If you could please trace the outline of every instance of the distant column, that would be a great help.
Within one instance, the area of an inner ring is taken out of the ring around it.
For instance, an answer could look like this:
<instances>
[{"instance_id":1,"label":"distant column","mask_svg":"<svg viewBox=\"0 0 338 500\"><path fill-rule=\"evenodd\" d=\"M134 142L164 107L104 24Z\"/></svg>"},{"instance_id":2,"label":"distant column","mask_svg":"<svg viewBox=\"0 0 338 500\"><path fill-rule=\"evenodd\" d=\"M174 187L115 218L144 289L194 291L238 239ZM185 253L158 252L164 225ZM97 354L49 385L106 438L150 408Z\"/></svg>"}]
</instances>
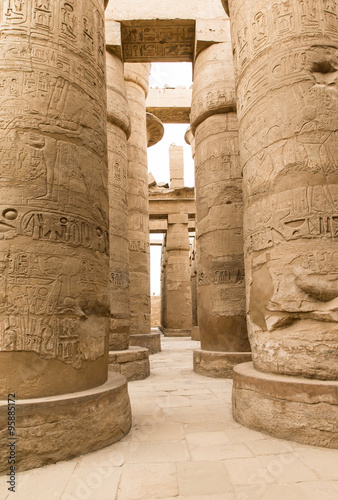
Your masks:
<instances>
[{"instance_id":1,"label":"distant column","mask_svg":"<svg viewBox=\"0 0 338 500\"><path fill-rule=\"evenodd\" d=\"M188 226L188 215L179 215L169 215L168 220L168 228L166 244L166 252L167 256L166 263L166 275L165 279L166 287L166 326L163 332L165 336L191 336L192 320L191 291L189 256L190 248Z\"/></svg>"},{"instance_id":2,"label":"distant column","mask_svg":"<svg viewBox=\"0 0 338 500\"><path fill-rule=\"evenodd\" d=\"M148 92L148 85L150 64L134 63L126 63L125 68L125 80L130 111L131 127L131 135L128 141L128 216L130 287L130 310L131 314L130 339L130 345L136 345L148 348L151 353L160 351L160 334L151 334L150 270L149 219L148 180L147 149L148 141L146 119L146 96Z\"/></svg>"},{"instance_id":3,"label":"distant column","mask_svg":"<svg viewBox=\"0 0 338 500\"><path fill-rule=\"evenodd\" d=\"M170 175L170 188L175 189L180 189L184 187L184 161L183 146L176 146L175 144L171 144L169 150Z\"/></svg>"},{"instance_id":4,"label":"distant column","mask_svg":"<svg viewBox=\"0 0 338 500\"><path fill-rule=\"evenodd\" d=\"M224 31L229 34L227 42L212 45L199 53L195 62L191 122L195 140L196 155L195 159L197 230L198 316L201 344L201 350L194 352L194 368L196 372L215 377L232 377L232 369L235 364L251 359L246 325L245 310L244 268L242 222L243 208L242 179L239 161L238 128L236 111L229 22L224 21Z\"/></svg>"}]
</instances>

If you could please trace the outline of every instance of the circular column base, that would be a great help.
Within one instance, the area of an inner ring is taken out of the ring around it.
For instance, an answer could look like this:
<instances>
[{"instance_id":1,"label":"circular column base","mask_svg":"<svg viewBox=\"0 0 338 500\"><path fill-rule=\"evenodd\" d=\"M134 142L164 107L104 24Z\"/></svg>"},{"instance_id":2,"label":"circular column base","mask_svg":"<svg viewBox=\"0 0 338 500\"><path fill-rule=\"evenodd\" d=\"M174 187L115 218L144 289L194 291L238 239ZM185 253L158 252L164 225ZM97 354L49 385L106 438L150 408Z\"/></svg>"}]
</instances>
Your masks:
<instances>
[{"instance_id":1,"label":"circular column base","mask_svg":"<svg viewBox=\"0 0 338 500\"><path fill-rule=\"evenodd\" d=\"M143 334L131 334L129 342L130 346L140 346L145 348L149 350L149 354L153 354L161 352L161 334L159 331L155 333Z\"/></svg>"},{"instance_id":2,"label":"circular column base","mask_svg":"<svg viewBox=\"0 0 338 500\"><path fill-rule=\"evenodd\" d=\"M216 378L233 378L233 368L238 364L251 361L252 357L251 352L222 352L201 350L199 349L193 352L193 361L194 371L201 375Z\"/></svg>"},{"instance_id":3,"label":"circular column base","mask_svg":"<svg viewBox=\"0 0 338 500\"><path fill-rule=\"evenodd\" d=\"M253 367L253 363L245 363L235 367L234 371L233 392L233 416L236 421L250 428L267 433L275 437L290 440L309 445L333 448L338 448L338 381L325 381L260 372Z\"/></svg>"},{"instance_id":4,"label":"circular column base","mask_svg":"<svg viewBox=\"0 0 338 500\"><path fill-rule=\"evenodd\" d=\"M165 337L191 337L191 329L174 329L162 328L162 332Z\"/></svg>"},{"instance_id":5,"label":"circular column base","mask_svg":"<svg viewBox=\"0 0 338 500\"><path fill-rule=\"evenodd\" d=\"M131 427L131 411L126 378L118 374L109 373L107 383L93 389L51 397L21 400L17 400L15 406L16 414L15 437L16 459L15 468L16 472L44 466L64 460L68 460L84 454L98 450L122 439L129 431ZM10 451L7 445L9 436L7 431L8 411L7 401L1 400L0 405L0 425L3 430L0 440L0 474L6 474L10 472L8 461Z\"/></svg>"},{"instance_id":6,"label":"circular column base","mask_svg":"<svg viewBox=\"0 0 338 500\"><path fill-rule=\"evenodd\" d=\"M199 326L193 326L191 332L191 339L193 340L200 341L200 333Z\"/></svg>"},{"instance_id":7,"label":"circular column base","mask_svg":"<svg viewBox=\"0 0 338 500\"><path fill-rule=\"evenodd\" d=\"M127 378L128 381L142 380L147 378L150 374L149 352L148 349L136 346L131 346L128 350L122 351L109 351L108 371L112 372L119 373Z\"/></svg>"}]
</instances>

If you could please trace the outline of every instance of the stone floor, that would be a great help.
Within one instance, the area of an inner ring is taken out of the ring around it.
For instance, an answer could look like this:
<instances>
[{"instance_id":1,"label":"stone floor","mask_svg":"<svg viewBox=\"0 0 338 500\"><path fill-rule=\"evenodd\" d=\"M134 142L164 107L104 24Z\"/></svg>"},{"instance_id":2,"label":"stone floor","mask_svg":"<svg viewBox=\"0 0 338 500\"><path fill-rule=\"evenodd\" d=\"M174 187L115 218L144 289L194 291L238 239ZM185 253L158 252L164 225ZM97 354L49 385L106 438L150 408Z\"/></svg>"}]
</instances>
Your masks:
<instances>
[{"instance_id":1,"label":"stone floor","mask_svg":"<svg viewBox=\"0 0 338 500\"><path fill-rule=\"evenodd\" d=\"M161 499L212 500L338 500L338 451L310 447L272 438L239 425L231 417L231 381L210 379L196 374L192 371L192 350L200 346L198 342L187 339L162 338L163 351L151 357L151 376L144 381L130 382L129 387L133 412L133 428L129 435L122 441L103 450L66 462L19 474L17 478L17 490L15 494L7 492L6 478L0 478L0 499L27 500L142 500Z\"/></svg>"}]
</instances>

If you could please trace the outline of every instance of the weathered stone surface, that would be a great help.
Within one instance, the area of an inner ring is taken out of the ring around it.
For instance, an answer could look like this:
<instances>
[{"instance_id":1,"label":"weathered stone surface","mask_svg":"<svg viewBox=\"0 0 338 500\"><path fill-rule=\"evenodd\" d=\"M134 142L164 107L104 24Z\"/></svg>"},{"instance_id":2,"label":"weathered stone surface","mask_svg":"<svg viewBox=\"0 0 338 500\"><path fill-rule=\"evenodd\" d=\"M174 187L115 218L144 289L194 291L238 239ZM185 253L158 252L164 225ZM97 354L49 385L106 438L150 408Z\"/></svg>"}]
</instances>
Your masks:
<instances>
[{"instance_id":1,"label":"weathered stone surface","mask_svg":"<svg viewBox=\"0 0 338 500\"><path fill-rule=\"evenodd\" d=\"M132 133L128 141L128 232L129 238L130 292L131 334L145 334L150 333L150 263L149 240L149 213L148 190L147 143L146 114L145 101L148 90L148 84L150 65L146 64L125 64L125 77L130 113Z\"/></svg>"},{"instance_id":2,"label":"weathered stone surface","mask_svg":"<svg viewBox=\"0 0 338 500\"><path fill-rule=\"evenodd\" d=\"M175 144L171 144L169 150L170 179L170 189L180 189L184 187L184 165L183 146L178 146Z\"/></svg>"},{"instance_id":3,"label":"weathered stone surface","mask_svg":"<svg viewBox=\"0 0 338 500\"><path fill-rule=\"evenodd\" d=\"M336 381L325 381L311 380L298 377L261 373L254 368L252 363L245 363L234 367L233 396L233 414L236 421L253 429L266 432L276 437L316 446L324 446L330 448L338 448L338 385Z\"/></svg>"},{"instance_id":4,"label":"weathered stone surface","mask_svg":"<svg viewBox=\"0 0 338 500\"><path fill-rule=\"evenodd\" d=\"M137 346L140 344L144 347L149 350L149 354L154 354L161 351L161 332L153 332L148 334L130 334L130 346Z\"/></svg>"},{"instance_id":5,"label":"weathered stone surface","mask_svg":"<svg viewBox=\"0 0 338 500\"><path fill-rule=\"evenodd\" d=\"M135 346L131 346L128 350L122 351L110 351L109 353L108 370L112 372L119 373L124 376L125 376L128 381L142 380L146 378L150 375L149 353L148 349Z\"/></svg>"},{"instance_id":6,"label":"weathered stone surface","mask_svg":"<svg viewBox=\"0 0 338 500\"><path fill-rule=\"evenodd\" d=\"M245 299L242 221L243 211L242 179L239 161L238 126L236 114L232 111L235 107L233 66L228 22L224 22L224 28L228 34L228 42L213 45L202 52L196 59L191 119L191 127L195 137L195 156L197 243L198 320L202 350L230 352L250 351L245 318ZM191 138L187 136L187 140L192 143Z\"/></svg>"},{"instance_id":7,"label":"weathered stone surface","mask_svg":"<svg viewBox=\"0 0 338 500\"><path fill-rule=\"evenodd\" d=\"M197 326L193 326L191 332L191 339L193 340L200 341L200 334L199 327Z\"/></svg>"},{"instance_id":8,"label":"weathered stone surface","mask_svg":"<svg viewBox=\"0 0 338 500\"><path fill-rule=\"evenodd\" d=\"M119 374L109 374L106 383L93 389L52 397L16 400L16 432L18 457L15 470L20 471L43 466L65 460L100 449L121 439L129 432L131 425L131 412L126 379ZM0 473L8 473L8 438L7 433L3 432L0 437ZM0 421L1 429L7 429L8 416L7 399L0 402Z\"/></svg>"},{"instance_id":9,"label":"weathered stone surface","mask_svg":"<svg viewBox=\"0 0 338 500\"><path fill-rule=\"evenodd\" d=\"M0 359L1 397L7 398L8 393L15 392L18 398L41 397L87 389L104 383L107 377L107 346L109 303L108 287L109 261L106 132L106 89L104 35L104 0L84 0L80 2L44 2L42 6L32 0L16 2L7 0L0 3L0 81L0 154L1 231L0 260L1 274Z\"/></svg>"},{"instance_id":10,"label":"weathered stone surface","mask_svg":"<svg viewBox=\"0 0 338 500\"><path fill-rule=\"evenodd\" d=\"M185 336L190 335L192 326L191 286L189 256L190 246L188 228L188 215L179 214L168 216L168 231L166 239L166 246L165 287L166 315L164 328L162 330L165 336L175 336L175 330L177 336Z\"/></svg>"},{"instance_id":11,"label":"weathered stone surface","mask_svg":"<svg viewBox=\"0 0 338 500\"><path fill-rule=\"evenodd\" d=\"M128 168L127 147L127 138L130 134L130 125L128 105L124 80L123 63L116 55L106 52L107 75L107 100L108 104L107 115L108 172L109 213L110 255L110 313L109 350L119 350L128 349L129 343L130 321L129 261L128 218L127 193L127 172Z\"/></svg>"},{"instance_id":12,"label":"weathered stone surface","mask_svg":"<svg viewBox=\"0 0 338 500\"><path fill-rule=\"evenodd\" d=\"M193 327L198 326L198 314L197 291L197 274L196 251L196 238L194 238L190 248L190 252L189 256L190 260L191 282L191 286L192 308L192 323Z\"/></svg>"},{"instance_id":13,"label":"weathered stone surface","mask_svg":"<svg viewBox=\"0 0 338 500\"><path fill-rule=\"evenodd\" d=\"M147 146L150 147L155 145L160 142L164 135L164 127L161 121L158 117L148 111L146 114L147 134Z\"/></svg>"},{"instance_id":14,"label":"weathered stone surface","mask_svg":"<svg viewBox=\"0 0 338 500\"><path fill-rule=\"evenodd\" d=\"M147 111L155 115L164 123L189 123L190 119L192 89L177 87L175 88L151 88L146 101Z\"/></svg>"},{"instance_id":15,"label":"weathered stone surface","mask_svg":"<svg viewBox=\"0 0 338 500\"><path fill-rule=\"evenodd\" d=\"M245 193L245 214L244 219L249 331L255 367L261 371L331 380L338 380L337 271L337 217L338 213L337 164L337 52L338 32L335 2L282 2L229 0L234 48L241 146Z\"/></svg>"},{"instance_id":16,"label":"weathered stone surface","mask_svg":"<svg viewBox=\"0 0 338 500\"><path fill-rule=\"evenodd\" d=\"M250 361L251 361L252 357L250 352L225 352L209 351L197 349L193 354L194 371L201 375L216 378L233 378L233 370L236 365Z\"/></svg>"}]
</instances>

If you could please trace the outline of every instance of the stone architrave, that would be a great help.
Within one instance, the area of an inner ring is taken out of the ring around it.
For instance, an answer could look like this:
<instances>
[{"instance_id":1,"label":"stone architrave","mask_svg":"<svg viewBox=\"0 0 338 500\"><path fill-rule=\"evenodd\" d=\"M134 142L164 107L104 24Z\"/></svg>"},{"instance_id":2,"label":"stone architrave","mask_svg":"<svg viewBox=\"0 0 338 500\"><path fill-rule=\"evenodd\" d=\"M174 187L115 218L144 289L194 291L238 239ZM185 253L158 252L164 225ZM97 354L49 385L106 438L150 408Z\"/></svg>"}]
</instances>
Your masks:
<instances>
[{"instance_id":1,"label":"stone architrave","mask_svg":"<svg viewBox=\"0 0 338 500\"><path fill-rule=\"evenodd\" d=\"M107 77L107 128L108 162L109 223L110 245L110 318L109 341L109 371L116 372L126 376L127 380L142 380L150 375L149 352L146 348L139 347L129 348L130 324L129 257L128 223L127 180L128 161L127 154L127 140L130 135L130 127L129 112L124 77L123 63L115 52L106 51Z\"/></svg>"},{"instance_id":2,"label":"stone architrave","mask_svg":"<svg viewBox=\"0 0 338 500\"><path fill-rule=\"evenodd\" d=\"M189 257L190 246L188 228L188 215L184 214L168 215L168 230L166 240L165 296L166 306L165 328L162 329L165 336L191 336L192 321L191 288Z\"/></svg>"},{"instance_id":3,"label":"stone architrave","mask_svg":"<svg viewBox=\"0 0 338 500\"><path fill-rule=\"evenodd\" d=\"M3 0L0 5L0 71L1 75L0 108L0 158L1 226L0 262L1 272L0 345L0 373L1 385L0 418L1 428L7 428L7 397L14 392L17 403L16 436L20 445L20 458L16 466L22 470L43 465L98 449L122 438L132 425L125 377L110 375L107 381L109 312L109 252L106 129L106 87L104 9L104 0L45 2ZM6 444L0 443L0 471L8 471ZM48 434L49 422L53 429L53 439ZM94 418L100 405L100 421Z\"/></svg>"},{"instance_id":4,"label":"stone architrave","mask_svg":"<svg viewBox=\"0 0 338 500\"><path fill-rule=\"evenodd\" d=\"M130 344L148 348L151 353L160 352L160 334L151 333L150 272L149 218L148 181L147 150L148 139L146 121L146 99L148 87L150 64L136 63L125 63L124 68L124 73L130 112L131 128L131 135L127 143L128 161L128 222L129 256L130 296L131 323L130 328Z\"/></svg>"},{"instance_id":5,"label":"stone architrave","mask_svg":"<svg viewBox=\"0 0 338 500\"><path fill-rule=\"evenodd\" d=\"M224 21L224 32L228 32L228 41L212 45L199 53L194 68L195 79L193 91L191 120L192 130L195 136L195 168L197 231L198 316L201 349L194 352L194 368L196 372L213 377L231 377L234 364L250 360L250 347L247 334L245 311L244 265L242 223L243 208L242 179L239 161L238 128L236 111L229 21Z\"/></svg>"},{"instance_id":6,"label":"stone architrave","mask_svg":"<svg viewBox=\"0 0 338 500\"><path fill-rule=\"evenodd\" d=\"M337 145L337 73L338 15L336 3L324 0L314 2L306 1L229 0L236 81L241 154L245 191L244 228L248 325L254 366L239 369L234 386L234 415L237 420L249 426L265 430L277 436L323 446L338 447L337 427L338 423L337 389L338 371L338 345L337 304L338 298L337 242L338 226ZM274 424L265 417L281 404L285 417ZM296 399L298 412L294 415Z\"/></svg>"}]
</instances>

